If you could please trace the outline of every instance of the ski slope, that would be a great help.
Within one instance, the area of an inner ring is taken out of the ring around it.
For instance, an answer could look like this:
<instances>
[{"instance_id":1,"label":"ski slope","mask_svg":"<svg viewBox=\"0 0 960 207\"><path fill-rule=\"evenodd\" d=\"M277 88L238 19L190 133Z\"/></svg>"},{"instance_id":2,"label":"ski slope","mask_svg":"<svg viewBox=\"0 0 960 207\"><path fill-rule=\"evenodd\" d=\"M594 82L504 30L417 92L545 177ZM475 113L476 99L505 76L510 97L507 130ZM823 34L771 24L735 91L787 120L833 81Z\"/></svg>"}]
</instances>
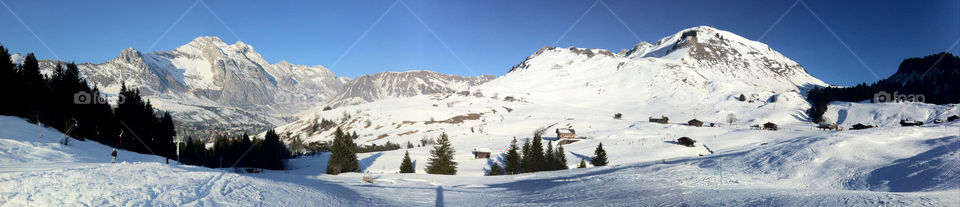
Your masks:
<instances>
[{"instance_id":1,"label":"ski slope","mask_svg":"<svg viewBox=\"0 0 960 207\"><path fill-rule=\"evenodd\" d=\"M328 154L289 160L290 170L241 175L227 170L168 164L161 158L124 151L120 151L119 164L109 164L110 148L91 141L72 141L70 147L57 143L63 135L50 128L42 128L43 137L38 137L38 127L19 118L2 116L0 120L0 206L96 206L113 205L136 206L426 206L441 204L455 206L540 206L544 205L629 206L708 206L723 205L746 206L960 206L960 122L910 127L885 126L880 128L855 131L813 131L802 124L786 124L781 131L759 131L740 126L704 127L627 121L622 128L598 130L593 138L565 146L569 166L574 166L581 157L592 156L595 145L603 141L611 162L609 166L504 176L481 176L490 160L473 158L467 148L486 143L497 146L507 144L455 132L451 133L459 162L459 174L454 176L422 174L428 147L410 149L418 174L396 174L404 150L359 154L365 173L323 174ZM676 145L673 138L680 134L696 138L698 146L690 148ZM886 106L853 104L848 110L880 110ZM939 106L917 105L929 111L953 111ZM363 176L375 177L373 184L360 181Z\"/></svg>"}]
</instances>

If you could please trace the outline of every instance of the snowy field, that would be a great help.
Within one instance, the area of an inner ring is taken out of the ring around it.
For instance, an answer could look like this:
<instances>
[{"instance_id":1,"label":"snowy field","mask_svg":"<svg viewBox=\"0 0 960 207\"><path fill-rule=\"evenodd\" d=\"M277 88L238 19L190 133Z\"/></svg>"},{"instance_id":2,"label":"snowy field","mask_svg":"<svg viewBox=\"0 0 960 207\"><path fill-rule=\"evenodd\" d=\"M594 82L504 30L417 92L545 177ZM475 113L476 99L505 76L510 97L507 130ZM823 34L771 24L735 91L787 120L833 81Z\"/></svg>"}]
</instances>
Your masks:
<instances>
[{"instance_id":1,"label":"snowy field","mask_svg":"<svg viewBox=\"0 0 960 207\"><path fill-rule=\"evenodd\" d=\"M798 123L779 131L759 131L741 127L698 128L674 124L631 123L620 129L597 132L597 137L565 146L571 167L582 157L592 156L596 143L603 142L611 161L611 166L505 176L481 176L489 160L475 160L466 148L481 142L464 141L480 137L452 135L461 172L454 176L422 174L427 154L426 148L411 149L418 174L395 174L404 150L359 154L366 173L349 173L333 176L324 174L326 155L290 160L291 170L240 175L226 170L167 164L161 158L120 151L120 164L109 164L110 148L93 142L72 141L70 147L57 144L63 135L50 128L42 128L43 137L38 137L38 127L16 117L0 117L0 206L96 206L113 205L136 206L256 206L260 205L313 206L429 206L439 204L455 206L540 206L544 205L629 206L712 206L716 205L749 206L960 206L960 137L960 122L910 127L885 126L877 129L838 132L811 130ZM667 133L697 137L697 148L679 147L665 138ZM953 111L953 108L918 106L931 111ZM363 175L377 177L373 183L362 182ZM848 113L848 119L856 119L855 113ZM704 147L708 146L716 153L710 154ZM649 137L632 139L624 137Z\"/></svg>"}]
</instances>

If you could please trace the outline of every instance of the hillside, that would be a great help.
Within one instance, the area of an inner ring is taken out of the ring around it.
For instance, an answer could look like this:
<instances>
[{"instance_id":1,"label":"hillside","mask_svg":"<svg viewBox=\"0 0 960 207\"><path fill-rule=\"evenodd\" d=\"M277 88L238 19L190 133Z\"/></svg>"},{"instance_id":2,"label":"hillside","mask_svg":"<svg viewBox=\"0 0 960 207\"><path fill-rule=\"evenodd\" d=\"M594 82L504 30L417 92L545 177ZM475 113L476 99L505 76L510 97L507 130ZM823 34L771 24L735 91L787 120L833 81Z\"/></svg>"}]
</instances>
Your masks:
<instances>
[{"instance_id":1,"label":"hillside","mask_svg":"<svg viewBox=\"0 0 960 207\"><path fill-rule=\"evenodd\" d=\"M642 48L623 54L616 54L606 50L577 48L542 48L505 75L476 87L467 94L444 93L381 101L323 111L315 109L304 112L299 120L278 128L281 135L289 133L288 138L297 137L308 142L330 140L332 129L318 130L314 126L323 119L337 120L341 127L358 132L367 143L400 142L415 141L425 136L434 137L442 131L455 134L487 135L497 137L499 142L506 142L506 138L529 135L532 130L543 126L572 127L589 137L596 131L623 129L629 123L644 121L653 116L668 116L672 122L685 122L694 118L710 123L727 125L731 113L737 120L731 124L745 126L770 122L785 124L805 121L809 105L802 94L812 86L826 86L823 82L809 75L797 64L761 43L748 40L728 32L708 27L694 27L664 38L653 45L641 43ZM620 121L611 119L615 113L623 113L625 118ZM454 123L443 120L464 119Z\"/></svg>"},{"instance_id":2,"label":"hillside","mask_svg":"<svg viewBox=\"0 0 960 207\"><path fill-rule=\"evenodd\" d=\"M891 127L851 132L815 131L790 128L779 131L762 131L726 127L700 128L671 124L636 123L621 130L607 132L597 138L568 145L568 160L591 155L594 144L603 141L611 159L611 166L493 177L480 175L487 161L471 160L467 151L458 151L461 173L455 176L422 174L425 148L411 149L417 168L418 174L394 174L400 151L360 154L362 166L368 173L348 173L335 176L323 174L327 154L290 160L291 170L243 174L214 169L167 164L157 157L121 151L119 164L108 164L110 148L91 142L73 141L71 147L55 143L63 135L50 128L43 128L44 138L37 137L37 127L19 118L0 116L0 186L17 186L12 188L0 188L0 205L27 206L72 205L251 205L338 206L347 205L403 206L453 205L492 206L515 205L634 205L638 203L662 205L710 205L795 206L800 205L855 206L898 205L951 206L960 204L957 194L960 168L952 163L960 162L960 136L944 129L960 128L960 122L920 127ZM698 139L697 147L689 148L673 144L662 132L685 134ZM453 136L457 147L487 141L476 137ZM375 177L373 184L360 181L363 176ZM704 149L707 145L716 153L711 154Z\"/></svg>"}]
</instances>

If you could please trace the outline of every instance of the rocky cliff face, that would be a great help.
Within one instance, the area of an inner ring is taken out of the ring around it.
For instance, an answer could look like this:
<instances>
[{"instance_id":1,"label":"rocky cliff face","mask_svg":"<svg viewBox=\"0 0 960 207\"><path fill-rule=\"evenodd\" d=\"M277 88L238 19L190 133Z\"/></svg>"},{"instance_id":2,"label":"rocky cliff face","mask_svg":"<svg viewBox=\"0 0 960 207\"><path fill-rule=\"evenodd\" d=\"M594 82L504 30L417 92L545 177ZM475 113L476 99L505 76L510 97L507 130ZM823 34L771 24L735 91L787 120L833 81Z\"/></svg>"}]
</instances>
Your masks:
<instances>
[{"instance_id":1,"label":"rocky cliff face","mask_svg":"<svg viewBox=\"0 0 960 207\"><path fill-rule=\"evenodd\" d=\"M495 78L489 75L469 77L442 74L437 72L420 70L422 71L392 72L383 72L370 75L366 75L360 76L346 83L343 91L327 104L332 107L365 103L387 98L407 97L428 94L468 90L472 87L479 85Z\"/></svg>"}]
</instances>

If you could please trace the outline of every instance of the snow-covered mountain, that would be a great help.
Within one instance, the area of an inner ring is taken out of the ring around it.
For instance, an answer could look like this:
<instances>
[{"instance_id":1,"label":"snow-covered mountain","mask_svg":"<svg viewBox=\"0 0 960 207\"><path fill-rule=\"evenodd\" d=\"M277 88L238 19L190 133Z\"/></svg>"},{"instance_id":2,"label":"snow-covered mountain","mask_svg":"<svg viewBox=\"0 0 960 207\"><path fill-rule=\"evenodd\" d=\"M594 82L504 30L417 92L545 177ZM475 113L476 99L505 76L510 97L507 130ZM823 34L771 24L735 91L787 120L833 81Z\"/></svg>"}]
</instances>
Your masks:
<instances>
[{"instance_id":1,"label":"snow-covered mountain","mask_svg":"<svg viewBox=\"0 0 960 207\"><path fill-rule=\"evenodd\" d=\"M362 75L346 83L344 90L330 101L326 105L335 107L339 106L366 103L386 98L407 97L419 95L448 92L446 93L466 90L469 91L470 87L479 85L495 78L495 76L489 75L466 77L451 75L430 71L419 70L417 71L395 72L383 72L370 75Z\"/></svg>"},{"instance_id":2,"label":"snow-covered mountain","mask_svg":"<svg viewBox=\"0 0 960 207\"><path fill-rule=\"evenodd\" d=\"M559 123L558 127L569 126L590 127L594 130L616 129L624 126L603 124L616 113L622 113L634 121L644 121L651 116L668 116L673 121L685 122L691 119L717 123L726 123L727 117L734 113L740 124L761 124L770 121L779 123L804 122L806 118L804 111L810 107L802 94L813 86L827 86L824 82L808 74L803 67L762 43L746 39L730 32L704 26L686 29L664 38L653 44L641 43L620 54L601 49L543 47L513 68L507 74L473 88L472 95L435 94L393 101L379 101L329 112L318 112L280 128L307 141L329 140L329 132L317 132L313 126L320 119L346 120L342 126L370 136L369 140L377 142L391 141L387 137L400 136L392 142L404 142L444 131L476 133L482 128L490 132L493 125L513 129L517 124L530 127L514 131L500 131L504 137L521 136L538 127ZM347 119L343 119L343 113L353 114ZM605 121L582 121L598 119Z\"/></svg>"},{"instance_id":3,"label":"snow-covered mountain","mask_svg":"<svg viewBox=\"0 0 960 207\"><path fill-rule=\"evenodd\" d=\"M78 63L81 74L92 84L96 84L108 97L118 93L123 82L129 88L139 88L157 109L172 112L180 125L179 129L214 129L226 131L243 130L259 131L291 121L303 110L323 106L338 106L368 102L389 97L404 97L443 91L464 90L493 78L492 76L465 77L448 75L427 71L415 71L395 73L381 73L360 77L356 80L337 76L326 67L297 65L284 61L270 64L251 46L242 42L227 44L217 37L200 37L171 51L162 51L143 53L132 48L122 50L120 56L102 63ZM58 62L53 60L41 60L41 66L46 74L50 74ZM22 62L23 56L16 54L11 57L16 62Z\"/></svg>"}]
</instances>

